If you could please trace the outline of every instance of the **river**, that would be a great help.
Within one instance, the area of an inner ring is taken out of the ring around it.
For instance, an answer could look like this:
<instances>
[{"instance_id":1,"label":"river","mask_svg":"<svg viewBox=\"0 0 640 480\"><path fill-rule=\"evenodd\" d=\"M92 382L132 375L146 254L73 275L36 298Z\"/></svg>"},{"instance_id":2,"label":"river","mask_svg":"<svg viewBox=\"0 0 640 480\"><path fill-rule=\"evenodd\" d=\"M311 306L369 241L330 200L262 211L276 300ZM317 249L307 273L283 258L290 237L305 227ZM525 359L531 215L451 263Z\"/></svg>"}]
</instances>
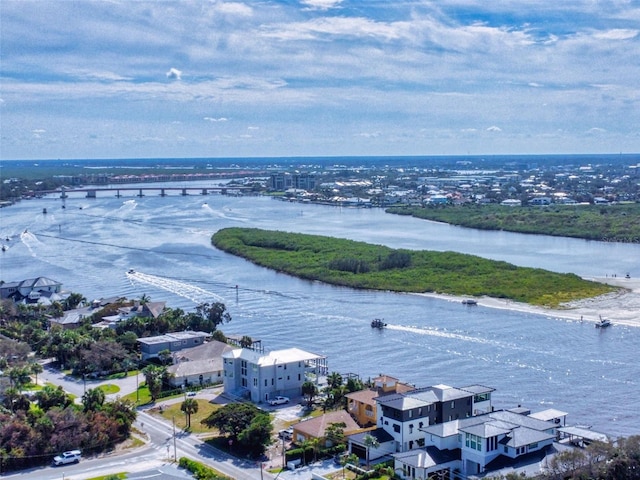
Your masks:
<instances>
[{"instance_id":1,"label":"river","mask_svg":"<svg viewBox=\"0 0 640 480\"><path fill-rule=\"evenodd\" d=\"M327 235L410 249L450 250L583 276L640 275L640 246L498 232L479 231L384 213L378 209L354 209L281 202L264 197L231 197L215 195L120 197L100 192L95 200L73 192L62 207L62 199L52 197L30 200L0 210L0 236L10 248L0 254L0 280L11 281L43 276L62 282L65 289L83 294L88 299L116 296L140 298L143 294L170 307L188 310L203 302L223 301L233 319L221 328L227 334L249 335L262 341L267 350L296 347L327 356L330 371L355 373L366 379L382 372L422 387L441 383L460 386L479 383L495 388L494 403L497 409L522 405L534 411L552 407L569 413L568 423L586 425L613 436L640 434L640 416L637 411L640 394L640 328L617 325L601 331L588 322L581 323L540 315L481 307L467 307L455 302L409 294L360 291L305 281L264 269L211 247L210 236L221 227L246 226ZM383 318L390 325L382 331L370 328L372 318Z\"/></svg>"}]
</instances>

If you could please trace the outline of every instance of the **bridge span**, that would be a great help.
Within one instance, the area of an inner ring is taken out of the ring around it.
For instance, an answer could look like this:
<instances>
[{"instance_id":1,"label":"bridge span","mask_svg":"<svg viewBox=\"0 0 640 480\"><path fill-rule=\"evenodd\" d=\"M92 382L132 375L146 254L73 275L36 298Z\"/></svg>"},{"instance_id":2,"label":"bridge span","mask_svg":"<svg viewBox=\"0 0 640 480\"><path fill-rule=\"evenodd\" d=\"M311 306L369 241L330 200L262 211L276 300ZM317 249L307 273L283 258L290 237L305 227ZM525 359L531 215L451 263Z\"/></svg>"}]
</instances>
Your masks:
<instances>
[{"instance_id":1,"label":"bridge span","mask_svg":"<svg viewBox=\"0 0 640 480\"><path fill-rule=\"evenodd\" d=\"M162 197L167 196L172 192L182 196L197 194L201 195L218 194L236 196L243 195L251 191L251 187L237 186L188 187L159 187L161 186L135 187L120 186L116 187L91 187L67 189L63 187L56 190L41 192L47 194L60 194L60 198L68 198L69 194L74 193L82 192L86 193L86 198L97 198L98 192L104 193L106 192L114 194L118 198L123 197L122 192L137 192L136 197L143 197L148 193L155 192Z\"/></svg>"}]
</instances>

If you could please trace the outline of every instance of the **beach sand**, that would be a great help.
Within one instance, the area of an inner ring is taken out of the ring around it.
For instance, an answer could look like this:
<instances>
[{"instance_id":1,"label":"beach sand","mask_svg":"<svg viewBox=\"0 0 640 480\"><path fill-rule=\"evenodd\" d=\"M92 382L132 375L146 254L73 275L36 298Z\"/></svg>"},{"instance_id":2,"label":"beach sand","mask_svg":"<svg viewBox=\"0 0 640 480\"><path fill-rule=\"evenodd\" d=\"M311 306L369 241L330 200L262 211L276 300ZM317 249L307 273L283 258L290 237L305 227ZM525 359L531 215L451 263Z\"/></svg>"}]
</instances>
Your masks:
<instances>
[{"instance_id":1,"label":"beach sand","mask_svg":"<svg viewBox=\"0 0 640 480\"><path fill-rule=\"evenodd\" d=\"M614 324L640 327L640 279L629 279L622 277L595 277L586 279L624 288L618 292L569 303L560 308L555 309L533 306L508 300L485 297L475 298L479 306L539 314L557 318L597 323L601 316L608 319ZM461 303L466 297L426 293L422 295Z\"/></svg>"}]
</instances>

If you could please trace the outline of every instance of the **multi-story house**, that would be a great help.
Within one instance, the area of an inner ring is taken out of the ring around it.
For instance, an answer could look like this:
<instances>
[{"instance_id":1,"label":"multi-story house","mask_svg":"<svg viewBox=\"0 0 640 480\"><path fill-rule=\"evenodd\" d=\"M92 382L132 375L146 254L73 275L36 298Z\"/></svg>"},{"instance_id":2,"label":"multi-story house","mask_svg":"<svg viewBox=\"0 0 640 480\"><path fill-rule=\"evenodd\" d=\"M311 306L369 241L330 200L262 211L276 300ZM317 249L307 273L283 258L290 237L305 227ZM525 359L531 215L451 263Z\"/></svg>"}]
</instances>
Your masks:
<instances>
[{"instance_id":1,"label":"multi-story house","mask_svg":"<svg viewBox=\"0 0 640 480\"><path fill-rule=\"evenodd\" d=\"M431 425L471 417L491 410L491 394L495 389L479 385L473 385L461 388L456 388L445 385L436 385L403 393L380 396L375 399L377 406L377 431L384 431L386 435L370 433L378 438L386 439L375 449L369 449L369 458L374 459L390 453L404 452L423 447L425 442L423 429ZM363 435L357 435L349 438L350 450L359 455L365 450Z\"/></svg>"},{"instance_id":2,"label":"multi-story house","mask_svg":"<svg viewBox=\"0 0 640 480\"><path fill-rule=\"evenodd\" d=\"M295 348L273 351L267 354L262 353L246 348L241 348L223 354L224 380L224 391L233 395L249 397L253 402L265 402L277 396L298 397L302 392L302 383L313 379L317 384L319 376L326 375L327 371L326 357L308 352Z\"/></svg>"},{"instance_id":3,"label":"multi-story house","mask_svg":"<svg viewBox=\"0 0 640 480\"><path fill-rule=\"evenodd\" d=\"M392 455L395 463L394 467L405 479L428 478L439 475L449 478L455 469L466 477L493 471L508 464L539 464L545 456L556 452L553 444L558 434L557 429L566 413L553 410L553 418L542 420L520 409L512 411L496 411L431 425L421 430L424 437L424 448Z\"/></svg>"},{"instance_id":4,"label":"multi-story house","mask_svg":"<svg viewBox=\"0 0 640 480\"><path fill-rule=\"evenodd\" d=\"M356 391L345 395L347 402L347 410L359 425L363 427L367 427L375 425L377 421L377 405L376 398L385 395L397 393L403 393L415 390L415 386L404 383L393 377L386 375L380 375L372 380L372 386L368 389Z\"/></svg>"}]
</instances>

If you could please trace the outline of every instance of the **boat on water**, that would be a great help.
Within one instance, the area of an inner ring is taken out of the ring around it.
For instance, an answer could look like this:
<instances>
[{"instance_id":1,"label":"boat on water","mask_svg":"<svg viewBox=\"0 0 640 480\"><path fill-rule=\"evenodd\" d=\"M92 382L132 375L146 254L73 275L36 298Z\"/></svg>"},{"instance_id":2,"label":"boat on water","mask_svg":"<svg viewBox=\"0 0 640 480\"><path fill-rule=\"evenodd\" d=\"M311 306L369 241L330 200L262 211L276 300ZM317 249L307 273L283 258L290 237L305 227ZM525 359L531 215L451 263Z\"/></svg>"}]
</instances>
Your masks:
<instances>
[{"instance_id":1,"label":"boat on water","mask_svg":"<svg viewBox=\"0 0 640 480\"><path fill-rule=\"evenodd\" d=\"M611 321L600 316L600 319L598 323L596 323L595 327L598 328L605 328L610 326L611 325Z\"/></svg>"},{"instance_id":2,"label":"boat on water","mask_svg":"<svg viewBox=\"0 0 640 480\"><path fill-rule=\"evenodd\" d=\"M47 209L45 208L44 207L42 213L45 214L47 214Z\"/></svg>"},{"instance_id":3,"label":"boat on water","mask_svg":"<svg viewBox=\"0 0 640 480\"><path fill-rule=\"evenodd\" d=\"M387 326L387 323L380 319L375 319L371 321L371 327L373 328L382 329Z\"/></svg>"},{"instance_id":4,"label":"boat on water","mask_svg":"<svg viewBox=\"0 0 640 480\"><path fill-rule=\"evenodd\" d=\"M135 270L133 269L129 269L128 272L128 274L134 274L135 272Z\"/></svg>"},{"instance_id":5,"label":"boat on water","mask_svg":"<svg viewBox=\"0 0 640 480\"><path fill-rule=\"evenodd\" d=\"M462 299L462 304L465 305L473 306L477 305L477 300L473 299L464 299L463 301Z\"/></svg>"}]
</instances>

